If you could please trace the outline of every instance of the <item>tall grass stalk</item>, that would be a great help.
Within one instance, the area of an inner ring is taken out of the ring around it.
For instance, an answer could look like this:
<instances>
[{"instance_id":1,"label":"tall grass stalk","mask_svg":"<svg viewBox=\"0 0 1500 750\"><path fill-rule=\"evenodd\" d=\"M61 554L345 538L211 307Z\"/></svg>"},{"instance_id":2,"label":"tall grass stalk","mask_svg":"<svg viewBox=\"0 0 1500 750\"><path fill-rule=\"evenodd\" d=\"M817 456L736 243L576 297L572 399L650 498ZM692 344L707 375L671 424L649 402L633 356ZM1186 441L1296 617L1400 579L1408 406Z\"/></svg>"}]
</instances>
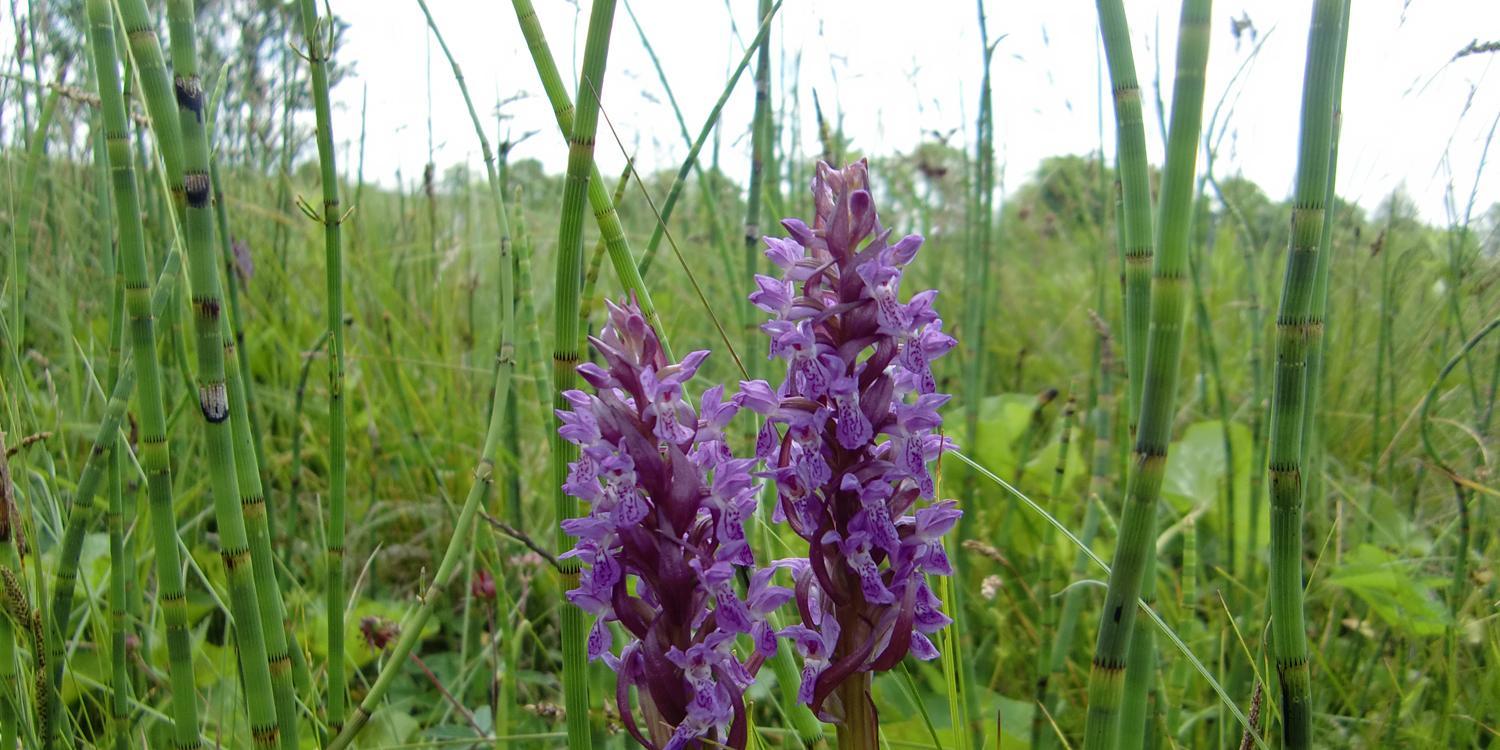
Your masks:
<instances>
[{"instance_id":1,"label":"tall grass stalk","mask_svg":"<svg viewBox=\"0 0 1500 750\"><path fill-rule=\"evenodd\" d=\"M17 746L23 720L22 699L17 670L16 653L17 638L15 625L9 616L0 616L0 740L7 749ZM0 431L0 564L7 573L13 574L21 568L16 545L17 519L14 514L17 508L9 463L4 431Z\"/></svg>"},{"instance_id":2,"label":"tall grass stalk","mask_svg":"<svg viewBox=\"0 0 1500 750\"><path fill-rule=\"evenodd\" d=\"M990 74L994 49L989 40L983 2L978 0L978 14L983 56L979 113L976 120L976 138L969 209L970 216L965 231L973 235L967 239L965 266L970 299L965 308L964 326L968 336L980 344L972 347L963 374L965 390L972 396L965 405L965 432L967 443L973 445L977 439L979 409L987 358L983 342L984 262L988 253L992 214L989 198L993 193L992 175L994 154L991 140L992 114Z\"/></svg>"},{"instance_id":3,"label":"tall grass stalk","mask_svg":"<svg viewBox=\"0 0 1500 750\"><path fill-rule=\"evenodd\" d=\"M1222 508L1225 569L1233 574L1237 564L1237 542L1236 537L1237 501L1235 473L1236 461L1232 437L1231 411L1225 386L1213 321L1205 297L1202 267L1205 253L1190 251L1189 264L1200 366L1200 376L1205 392L1212 384L1213 400L1220 425L1221 441L1226 469L1222 493L1223 503ZM1202 195L1201 182L1198 194Z\"/></svg>"},{"instance_id":4,"label":"tall grass stalk","mask_svg":"<svg viewBox=\"0 0 1500 750\"><path fill-rule=\"evenodd\" d=\"M147 479L156 559L158 596L166 624L174 746L178 750L192 750L199 746L197 700L188 628L187 605L172 494L171 470L156 344L140 208L126 116L116 61L114 14L108 0L89 0L87 8L93 35L96 78L104 114L123 277L135 371L140 424L139 455ZM126 33L143 43L155 34L148 17L124 12L145 9L138 1L121 3ZM134 54L136 71L141 71L140 56Z\"/></svg>"},{"instance_id":5,"label":"tall grass stalk","mask_svg":"<svg viewBox=\"0 0 1500 750\"><path fill-rule=\"evenodd\" d=\"M346 407L344 399L345 343L343 320L343 267L340 230L343 215L333 139L328 69L333 21L328 19L327 32L318 17L317 0L300 0L299 5L316 120L316 138L322 188L322 212L314 212L324 227L326 290L326 326L331 333L328 340L329 384L329 516L324 534L326 551L325 592L328 650L328 692L325 697L326 719L330 736L338 734L344 725L347 687L343 613L345 606L345 573L344 569L347 503L346 490Z\"/></svg>"},{"instance_id":6,"label":"tall grass stalk","mask_svg":"<svg viewBox=\"0 0 1500 750\"><path fill-rule=\"evenodd\" d=\"M1313 7L1302 96L1300 144L1285 277L1277 324L1277 350L1271 411L1268 474L1271 496L1271 566L1270 585L1271 645L1280 691L1282 744L1288 750L1312 747L1311 688L1303 607L1302 546L1302 515L1305 485L1303 444L1308 385L1307 358L1310 344L1321 321L1314 318L1321 235L1326 213L1335 91L1343 11L1343 0L1317 0Z\"/></svg>"},{"instance_id":7,"label":"tall grass stalk","mask_svg":"<svg viewBox=\"0 0 1500 750\"><path fill-rule=\"evenodd\" d=\"M691 151L695 142L689 131L680 107L666 77L665 71L643 28L627 2L624 6L656 71L669 105L673 111L685 146ZM725 234L717 211L711 210L715 203L713 184L701 163L695 159L692 165L700 192L700 198L705 210L711 244L727 254L730 250L726 245ZM655 256L654 246L649 246L640 264L641 272L645 274ZM674 182L673 188L679 184Z\"/></svg>"},{"instance_id":8,"label":"tall grass stalk","mask_svg":"<svg viewBox=\"0 0 1500 750\"><path fill-rule=\"evenodd\" d=\"M328 750L342 750L349 747L356 737L364 728L400 675L414 649L422 638L422 631L439 603L445 601L450 582L460 563L468 553L470 536L479 511L493 484L497 453L505 421L505 405L508 399L511 366L497 368L488 424L471 486L455 522L455 531L443 555L436 571L418 599L420 604L402 618L399 638L391 648L380 671L345 726L326 746Z\"/></svg>"},{"instance_id":9,"label":"tall grass stalk","mask_svg":"<svg viewBox=\"0 0 1500 750\"><path fill-rule=\"evenodd\" d=\"M752 146L751 167L746 189L746 215L744 227L744 278L752 278L758 267L758 252L760 245L760 216L768 156L772 143L772 117L770 97L770 40L769 27L756 47L758 51L754 76L755 103L752 118ZM747 296L742 302L743 332L746 338L745 351L753 351L753 343L760 333L751 322L755 318ZM771 16L772 0L758 0L758 16L764 24Z\"/></svg>"},{"instance_id":10,"label":"tall grass stalk","mask_svg":"<svg viewBox=\"0 0 1500 750\"><path fill-rule=\"evenodd\" d=\"M1099 529L1103 505L1113 492L1112 483L1116 461L1112 446L1115 415L1114 371L1116 367L1110 335L1101 318L1095 318L1098 334L1098 368L1094 410L1089 416L1093 436L1090 483L1079 540L1085 548L1091 544ZM1050 653L1050 683L1057 681L1064 673L1068 656L1071 652L1078 620L1084 603L1083 592L1077 588L1069 588L1064 596ZM1088 570L1089 556L1081 548L1075 555L1069 581L1080 580ZM1052 735L1044 732L1036 744L1039 749L1055 745ZM1055 698L1047 708L1055 719L1059 708Z\"/></svg>"},{"instance_id":11,"label":"tall grass stalk","mask_svg":"<svg viewBox=\"0 0 1500 750\"><path fill-rule=\"evenodd\" d=\"M60 77L56 85L51 86L41 108L34 130L28 132L25 166L15 200L20 204L12 226L12 246L10 256L10 283L11 306L9 326L11 333L12 362L20 351L24 351L29 269L34 239L35 210L40 201L36 187L46 156L46 141L62 88L62 81Z\"/></svg>"},{"instance_id":12,"label":"tall grass stalk","mask_svg":"<svg viewBox=\"0 0 1500 750\"><path fill-rule=\"evenodd\" d=\"M988 352L983 339L988 293L990 240L993 220L994 166L991 72L995 43L989 39L987 18L983 0L975 0L980 33L982 74L972 172L973 182L969 185L965 245L965 287L968 297L962 320L962 332L973 341L962 374L963 391L969 395L964 407L965 445L977 445L979 413L987 370ZM983 733L975 688L978 684L972 659L958 659L952 665L958 671L949 682L949 701L963 701L962 712L969 726L953 728L961 748L983 746ZM968 587L966 583L967 561L964 555L954 556L953 580L944 584L952 588L952 609L959 614L965 612ZM959 520L957 533L960 538L971 537L977 514L972 506L977 498L972 475L966 475L962 496L967 510ZM957 616L949 640L955 645L966 643L972 648L974 639L969 618ZM1024 460L1018 460L1017 467L1024 467ZM1008 541L1009 530L1001 540ZM977 222L977 229L967 228Z\"/></svg>"},{"instance_id":13,"label":"tall grass stalk","mask_svg":"<svg viewBox=\"0 0 1500 750\"><path fill-rule=\"evenodd\" d=\"M447 590L449 581L470 550L469 542L476 520L493 484L501 435L505 428L514 368L514 317L515 295L510 254L510 234L502 187L494 166L494 159L458 67L429 14L428 20L459 81L486 156L487 176L500 234L500 334L487 429L474 473L474 478L455 522L454 533L431 580L419 600L420 604L402 619L400 636L390 651L381 669L347 724L327 746L328 750L341 750L348 747L368 722L396 681L421 638L423 629ZM587 709L581 709L585 722ZM427 6L419 0L425 14Z\"/></svg>"},{"instance_id":14,"label":"tall grass stalk","mask_svg":"<svg viewBox=\"0 0 1500 750\"><path fill-rule=\"evenodd\" d=\"M512 255L512 240L504 198L504 188L498 173L495 155L468 90L462 70L437 26L425 0L418 0L428 24L452 70L453 76L463 98L479 141L486 170L487 182L499 233L498 255L499 309L499 337L496 353L495 376L496 386L491 405L493 421L513 427L518 425L511 388L515 366L515 333L514 316L515 300L514 259ZM518 439L508 440L510 457L518 464L508 472L514 478L519 478L520 444ZM515 662L506 660L497 646L496 657L503 660L506 677L514 673ZM510 499L516 508L520 507L518 481L511 483ZM497 706L496 717L510 710L510 705ZM497 585L504 585L500 576L496 574ZM388 668L400 667L396 662L390 662ZM516 639L516 635L513 630L509 638ZM519 520L518 514L512 517L513 522ZM454 536L463 537L463 531Z\"/></svg>"},{"instance_id":15,"label":"tall grass stalk","mask_svg":"<svg viewBox=\"0 0 1500 750\"><path fill-rule=\"evenodd\" d=\"M1469 503L1471 482L1462 478L1438 450L1432 440L1430 410L1441 384L1456 367L1485 337L1500 327L1500 318L1495 318L1476 332L1445 364L1423 398L1418 411L1420 440L1429 460L1449 479L1455 500L1458 519L1458 536L1448 603L1453 619L1449 626L1445 646L1448 651L1446 709L1449 713L1453 712L1459 689L1458 682L1459 618L1470 592L1468 569L1473 526ZM1468 728L1459 727L1460 736L1453 746L1465 746L1472 742ZM1453 729L1444 724L1438 740L1447 742Z\"/></svg>"},{"instance_id":16,"label":"tall grass stalk","mask_svg":"<svg viewBox=\"0 0 1500 750\"><path fill-rule=\"evenodd\" d=\"M769 34L771 22L781 7L782 0L777 0L762 17L757 34L753 37L740 60L730 75L720 96L711 109L698 135L693 141L688 153L678 171L663 203L640 264L641 274L649 270L658 249L667 232L669 221L688 176L697 163L700 154L710 135L714 132L723 108L742 75L756 55L758 48ZM711 189L707 194L714 195Z\"/></svg>"},{"instance_id":17,"label":"tall grass stalk","mask_svg":"<svg viewBox=\"0 0 1500 750\"><path fill-rule=\"evenodd\" d=\"M1182 8L1167 160L1163 179L1155 245L1146 374L1142 389L1140 418L1109 585L1104 604L1089 684L1089 708L1084 747L1090 750L1103 750L1141 741L1134 731L1129 736L1122 718L1132 706L1126 696L1125 668L1143 582L1154 571L1156 515L1172 425L1182 343L1188 246L1190 241L1193 184L1202 116L1204 77L1209 41L1210 0L1186 0ZM1132 652L1132 666L1154 675L1154 663L1142 664ZM1143 716L1133 726L1144 727Z\"/></svg>"},{"instance_id":18,"label":"tall grass stalk","mask_svg":"<svg viewBox=\"0 0 1500 750\"><path fill-rule=\"evenodd\" d=\"M1052 650L1039 643L1037 650L1034 690L1034 709L1030 735L1032 748L1039 748L1050 740L1051 728L1046 720L1049 697L1049 684L1052 673ZM1059 614L1051 593L1055 585L1052 573L1056 551L1055 547L1056 535L1043 530L1039 553L1041 557L1038 584L1040 595L1038 600L1042 615L1039 619L1043 639L1055 631ZM1075 398L1070 395L1062 411L1058 441L1058 456L1054 467L1049 498L1055 514L1061 510L1072 433L1077 405Z\"/></svg>"}]
</instances>

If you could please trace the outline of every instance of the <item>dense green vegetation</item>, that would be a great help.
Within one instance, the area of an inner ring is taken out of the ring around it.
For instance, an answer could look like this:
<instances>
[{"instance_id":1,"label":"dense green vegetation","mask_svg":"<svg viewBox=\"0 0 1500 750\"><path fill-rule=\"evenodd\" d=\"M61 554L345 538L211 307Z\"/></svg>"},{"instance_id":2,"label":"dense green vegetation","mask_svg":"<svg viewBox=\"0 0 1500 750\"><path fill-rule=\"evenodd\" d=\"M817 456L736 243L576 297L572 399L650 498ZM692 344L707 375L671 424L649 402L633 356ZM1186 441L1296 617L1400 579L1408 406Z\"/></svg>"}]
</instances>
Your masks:
<instances>
[{"instance_id":1,"label":"dense green vegetation","mask_svg":"<svg viewBox=\"0 0 1500 750\"><path fill-rule=\"evenodd\" d=\"M513 0L537 67L516 84L547 93L562 130L536 135L570 156L563 176L485 137L488 106L470 102L483 165L408 165L422 180L388 188L365 179L363 133L332 133L328 90L341 82L340 29L322 4L88 1L14 18L23 46L0 81L0 291L0 578L0 747L539 747L632 747L615 704L615 674L584 659L585 619L564 595L579 575L558 521L580 511L560 489L578 449L557 437L553 412L605 318L604 300L634 296L672 353L714 349L699 377L710 383L773 376L747 295L778 217L811 217L814 164L867 160L882 226L927 238L904 288L934 288L957 349L935 366L956 451L936 463L940 496L957 498L965 512L949 547L956 575L935 586L956 624L933 639L944 658L903 662L872 685L881 736L890 748L1077 747L1492 748L1500 732L1495 416L1500 368L1500 206L1473 206L1484 163L1454 184L1454 219L1435 227L1399 192L1367 211L1335 183L1347 0L1317 0L1309 46L1295 199L1272 196L1215 159L1228 125L1201 86L1210 4L1189 0L1171 110L1143 108L1136 88L1096 153L1055 156L999 194L988 69L970 142L934 137L902 154L865 153L836 124L830 100L805 113L798 92L771 92L773 24L754 30L730 85L757 92L754 122L680 123L687 164L653 173L600 174L592 154L620 150L603 76L610 48L659 34L601 0L579 33L583 87L564 81L533 16L556 9ZM749 690L750 747L852 746L796 702L799 659L786 643ZM1137 86L1123 4L1099 1L1115 90ZM765 516L748 526L758 556L783 557L796 539ZM701 150L715 127L755 159L743 186L720 163L739 151ZM1150 166L1140 143L1153 115L1170 134L1167 164ZM789 147L799 127L820 131L821 154ZM461 85L464 52L439 43ZM752 427L730 435L736 451L754 442ZM433 32L463 19L428 16Z\"/></svg>"}]
</instances>

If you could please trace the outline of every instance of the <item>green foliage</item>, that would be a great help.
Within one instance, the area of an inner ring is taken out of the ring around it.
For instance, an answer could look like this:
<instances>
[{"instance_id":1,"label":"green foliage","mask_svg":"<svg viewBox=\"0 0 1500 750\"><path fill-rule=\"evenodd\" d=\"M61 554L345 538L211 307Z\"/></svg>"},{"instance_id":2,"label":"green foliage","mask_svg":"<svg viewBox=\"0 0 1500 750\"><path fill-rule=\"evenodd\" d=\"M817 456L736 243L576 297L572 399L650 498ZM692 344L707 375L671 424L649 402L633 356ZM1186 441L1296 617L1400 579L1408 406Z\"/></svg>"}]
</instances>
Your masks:
<instances>
[{"instance_id":1,"label":"green foliage","mask_svg":"<svg viewBox=\"0 0 1500 750\"><path fill-rule=\"evenodd\" d=\"M1436 592L1451 582L1442 577L1413 575L1413 565L1374 545L1362 544L1349 552L1345 559L1328 573L1328 583L1352 594L1365 604L1387 626L1407 636L1429 638L1441 635L1454 621Z\"/></svg>"}]
</instances>

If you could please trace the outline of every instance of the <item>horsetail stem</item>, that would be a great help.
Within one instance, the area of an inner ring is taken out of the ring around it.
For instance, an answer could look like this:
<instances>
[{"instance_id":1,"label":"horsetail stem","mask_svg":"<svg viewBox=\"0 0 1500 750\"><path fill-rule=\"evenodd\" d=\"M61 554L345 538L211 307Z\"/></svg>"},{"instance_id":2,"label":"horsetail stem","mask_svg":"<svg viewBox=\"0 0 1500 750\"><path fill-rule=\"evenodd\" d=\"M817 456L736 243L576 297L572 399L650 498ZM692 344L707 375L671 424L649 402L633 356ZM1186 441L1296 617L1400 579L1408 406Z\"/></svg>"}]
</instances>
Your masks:
<instances>
[{"instance_id":1,"label":"horsetail stem","mask_svg":"<svg viewBox=\"0 0 1500 750\"><path fill-rule=\"evenodd\" d=\"M158 594L166 623L174 750L195 750L199 745L196 692L188 630L187 605L174 509L169 453L154 330L150 280L147 276L143 232L127 123L116 59L114 16L107 0L88 0L88 14L93 30L96 75L104 116L123 274L140 414L140 462L146 473L156 551ZM142 0L121 0L120 9L127 33L132 41L132 60L148 87L151 83L144 66L153 63L165 74L159 47ZM163 309L172 296L163 283ZM158 134L175 132L166 121ZM162 147L163 156L174 149Z\"/></svg>"},{"instance_id":2,"label":"horsetail stem","mask_svg":"<svg viewBox=\"0 0 1500 750\"><path fill-rule=\"evenodd\" d=\"M135 573L134 559L129 558L125 540L124 505L122 485L123 463L120 452L127 448L117 432L107 436L110 446L106 481L107 503L107 525L110 561L108 587L110 675L109 725L114 737L114 750L127 750L130 742L129 725L130 678L126 658L129 601L127 597L127 573ZM120 269L117 248L105 253L105 266L112 283L106 381L114 394L123 379L125 322L124 279ZM93 155L99 179L97 187L99 202L96 208L98 224L109 238L113 237L109 200L107 136L101 116L96 115L91 122ZM67 620L69 613L54 607L51 614L58 634L67 633L67 628L59 619ZM128 402L133 385L123 388L121 401ZM92 24L85 24L91 49L93 29Z\"/></svg>"},{"instance_id":3,"label":"horsetail stem","mask_svg":"<svg viewBox=\"0 0 1500 750\"><path fill-rule=\"evenodd\" d=\"M1348 31L1347 21L1349 0L1345 0L1346 5L1338 36L1339 47L1332 80L1329 162L1323 205L1325 210L1318 241L1317 264L1313 284L1308 333L1305 407L1302 414L1302 462L1309 470L1306 474L1306 499L1319 500L1322 496L1320 479L1323 453L1320 407L1322 395L1330 269L1332 264L1333 207L1335 203L1340 136L1342 123L1342 99L1345 53Z\"/></svg>"},{"instance_id":4,"label":"horsetail stem","mask_svg":"<svg viewBox=\"0 0 1500 750\"><path fill-rule=\"evenodd\" d=\"M256 748L281 747L281 742L262 616L276 620L275 614L263 613L247 533L246 515L257 515L264 524L264 506L242 510L240 476L235 453L234 415L226 377L222 287L213 240L214 224L204 92L198 70L197 33L193 0L171 0L168 5L173 73L181 133L186 242L195 331L199 409L204 421L213 502L234 619L251 731ZM285 680L283 698L290 704L290 679ZM274 587L274 577L268 569L261 578Z\"/></svg>"},{"instance_id":5,"label":"horsetail stem","mask_svg":"<svg viewBox=\"0 0 1500 750\"><path fill-rule=\"evenodd\" d=\"M328 64L331 50L325 49L324 27L319 20L316 0L300 0L299 7L311 81L310 85L316 117L316 138L322 188L322 208L319 218L324 227L325 260L329 374L329 516L326 527L325 599L328 647L328 693L324 699L329 735L338 735L344 724L347 687L344 633L345 582L344 569L347 503L346 490L346 410L344 389L345 353L341 227L344 209L341 205L332 130Z\"/></svg>"},{"instance_id":6,"label":"horsetail stem","mask_svg":"<svg viewBox=\"0 0 1500 750\"><path fill-rule=\"evenodd\" d=\"M594 162L594 146L615 5L614 0L595 0L591 9L581 77L578 86L576 107L569 132L569 160L561 211L554 292L553 405L558 411L569 407L563 395L577 382L580 279L586 199L596 194L608 199ZM575 606L563 606L560 611L563 665L563 686L569 748L587 750L592 746L583 611ZM568 465L578 457L578 447L552 430L552 481L558 522L577 516L576 501L561 488L568 476ZM579 569L575 558L561 569L561 589L575 587ZM567 536L559 522L556 539L557 549L569 548ZM648 320L659 325L647 307L648 300L635 299ZM615 266L624 283L626 272L637 272L632 258L627 269ZM514 0L526 27L522 4L529 6L529 0ZM540 69L542 57L533 45L533 53ZM530 25L537 24L533 14ZM560 417L553 424L560 427Z\"/></svg>"},{"instance_id":7,"label":"horsetail stem","mask_svg":"<svg viewBox=\"0 0 1500 750\"><path fill-rule=\"evenodd\" d=\"M591 333L591 321L595 309L601 305L595 291L606 247L602 237L596 242L584 274L580 302L580 347L586 349L587 343L586 339ZM633 165L633 159L628 159L617 181L612 194L612 204L617 207L621 204Z\"/></svg>"},{"instance_id":8,"label":"horsetail stem","mask_svg":"<svg viewBox=\"0 0 1500 750\"><path fill-rule=\"evenodd\" d=\"M240 378L244 387L245 406L242 412L248 416L248 425L256 466L264 484L266 461L263 443L263 432L256 404L254 382L249 360L249 352L245 346L244 317L240 302L239 285L235 281L237 273L232 238L228 221L228 209L220 175L219 159L211 158L210 173L217 237L220 247L229 304L227 321L229 329L225 336L232 339L235 350L235 366L229 368L231 374ZM272 537L276 535L275 516L268 507L267 520Z\"/></svg>"},{"instance_id":9,"label":"horsetail stem","mask_svg":"<svg viewBox=\"0 0 1500 750\"><path fill-rule=\"evenodd\" d=\"M607 246L611 262L621 286L634 297L649 322L664 335L663 327L624 234L619 218L597 168L590 159L587 177L588 200ZM576 124L575 106L569 99L531 0L512 0L513 7L547 97L553 109L559 130L566 140L571 141ZM661 343L670 358L670 347L665 336ZM580 101L585 97L581 89L578 93Z\"/></svg>"},{"instance_id":10,"label":"horsetail stem","mask_svg":"<svg viewBox=\"0 0 1500 750\"><path fill-rule=\"evenodd\" d=\"M1192 191L1202 113L1204 77L1209 41L1210 0L1185 0L1182 9L1168 151L1157 224L1151 300L1150 329L1146 344L1146 372L1140 399L1141 408L1125 502L1089 682L1089 712L1085 734L1085 750L1101 750L1141 742L1142 736L1127 735L1121 718L1145 709L1141 694L1125 689L1126 656L1131 651L1137 604L1143 592L1149 594L1155 556L1155 522L1172 425L1182 338L1187 257L1192 213ZM1154 658L1144 660L1138 650L1131 654L1133 671L1154 675ZM1144 727L1144 717L1135 726Z\"/></svg>"},{"instance_id":11,"label":"horsetail stem","mask_svg":"<svg viewBox=\"0 0 1500 750\"><path fill-rule=\"evenodd\" d=\"M1122 0L1097 0L1100 29L1108 65L1116 123L1117 185L1121 208L1116 220L1123 239L1120 249L1125 316L1124 343L1126 366L1126 401L1129 435L1133 440L1140 415L1141 393L1145 378L1147 340L1150 322L1152 257L1153 253L1152 206L1140 87L1137 78L1129 27Z\"/></svg>"},{"instance_id":12,"label":"horsetail stem","mask_svg":"<svg viewBox=\"0 0 1500 750\"><path fill-rule=\"evenodd\" d=\"M1269 432L1268 473L1271 496L1271 568L1270 583L1271 651L1276 664L1280 694L1282 743L1287 750L1300 750L1312 746L1311 689L1303 607L1302 550L1302 509L1305 499L1303 432L1308 388L1307 357L1311 340L1322 321L1314 318L1321 235L1328 191L1335 89L1344 12L1343 0L1317 0L1313 7L1305 68L1297 174L1283 292L1277 319L1277 350Z\"/></svg>"},{"instance_id":13,"label":"horsetail stem","mask_svg":"<svg viewBox=\"0 0 1500 750\"><path fill-rule=\"evenodd\" d=\"M241 510L248 537L252 570L278 726L285 748L298 748L299 718L293 681L293 663L291 651L296 649L293 625L287 614L275 567L275 558L272 549L272 512L264 487L252 421L249 417L251 388L243 352L236 359L236 341L243 342L243 336L232 330L228 319L221 317L221 331L225 361L232 363L227 368L227 387L231 412L242 416L231 420L234 455ZM228 228L221 217L220 228ZM233 288L232 274L226 274ZM210 170L216 176L216 166Z\"/></svg>"}]
</instances>

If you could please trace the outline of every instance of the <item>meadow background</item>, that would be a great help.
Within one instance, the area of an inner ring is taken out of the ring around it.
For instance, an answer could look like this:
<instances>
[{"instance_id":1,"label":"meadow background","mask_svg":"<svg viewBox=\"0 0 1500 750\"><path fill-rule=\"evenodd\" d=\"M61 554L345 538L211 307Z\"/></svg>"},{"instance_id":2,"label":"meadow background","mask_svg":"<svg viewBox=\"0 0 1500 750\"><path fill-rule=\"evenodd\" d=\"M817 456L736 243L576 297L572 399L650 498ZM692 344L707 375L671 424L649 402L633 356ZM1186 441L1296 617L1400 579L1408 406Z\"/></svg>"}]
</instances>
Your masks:
<instances>
[{"instance_id":1,"label":"meadow background","mask_svg":"<svg viewBox=\"0 0 1500 750\"><path fill-rule=\"evenodd\" d=\"M1050 155L1026 173L1004 169L1004 136L983 102L1011 97L1006 78L976 75L962 114L945 113L910 142L867 145L838 91L801 82L799 53L769 24L767 143L757 189L748 189L752 112L738 104L708 123L694 161L677 169L714 101L671 96L671 63L608 83L597 140L603 178L675 350L715 349L704 371L710 382L738 380L729 342L752 375L772 375L747 295L746 231L777 234L777 217L810 217L813 165L867 158L883 226L927 238L907 288L933 288L958 349L939 367L940 390L953 393L947 431L984 473L949 455L939 465L942 489L967 509L953 547L961 690L951 661L906 664L874 685L889 747L1031 747L1039 723L1050 747L1081 736L1092 637L1107 575L1046 521L1050 516L1109 560L1128 460L1114 128L1106 109L1093 150ZM435 160L433 143L474 137L466 121L398 131L430 155L375 172L391 161L361 103L384 84L344 58L349 27L334 4L329 82L341 107L334 134L343 204L343 327L347 492L344 613L348 691L357 705L384 668L406 611L441 591L358 747L565 747L559 614L568 604L548 557L556 552L550 363L565 140L514 111L540 104L540 85L523 46L507 46L503 91L474 90L477 118L495 150L493 186L478 159ZM1316 730L1322 747L1494 747L1500 731L1495 452L1500 336L1460 349L1500 315L1500 207L1485 165L1500 112L1475 84L1474 107L1420 114L1432 129L1462 135L1465 159L1442 159L1421 194L1342 183L1326 214L1333 224L1324 371L1308 462L1303 553ZM1233 75L1208 91L1192 205L1189 308L1157 537L1156 608L1205 673L1160 638L1148 739L1155 748L1239 747L1243 729L1221 696L1275 726L1275 668L1268 653L1267 450L1276 318L1292 212L1282 189L1249 180L1234 145L1268 125L1236 105L1264 38L1239 27L1240 49L1216 36L1211 54L1236 61ZM220 243L214 245L248 403L285 609L307 670L301 746L317 747L329 647L325 525L332 473L323 186L300 7L267 0L197 3L202 77L210 106ZM116 231L83 2L10 2L0 95L0 231L4 246L3 415L16 560L9 600L50 601L68 520L110 393ZM134 407L125 415L117 550L102 519L84 534L60 684L60 746L167 746L168 658ZM202 736L215 746L251 747L209 458L213 441L199 426L194 308L179 292L156 322ZM502 235L508 238L515 291L514 374L490 490L452 574L436 581L485 441L500 332ZM171 199L143 100L130 99L129 154L136 167L151 277L174 247ZM604 299L624 294L591 217L584 225L580 326L598 331ZM817 728L795 730L769 672L754 691L755 741L768 748L817 743ZM35 704L36 651L19 627L1 672L6 705ZM608 671L595 664L588 724L602 747L625 747ZM1025 62L1090 81L1076 97L1107 101L1109 83L1098 60L1041 57ZM669 45L679 32L659 18L636 26L623 6L614 21L614 46ZM1496 46L1478 40L1430 61L1436 79L1494 66ZM556 54L581 56L587 13L568 37L569 3L540 3ZM679 133L625 130L641 98L681 105ZM756 31L755 3L733 3L736 31L711 32L738 60ZM1170 80L1155 88L1140 51L1147 131L1165 132ZM435 88L452 86L452 70L433 36L427 76ZM465 72L490 65L484 48L453 47ZM681 191L667 231L649 251L666 195ZM116 663L131 685L123 714L111 705ZM443 32L467 22L451 3L431 18ZM999 8L989 8L987 42L1010 32ZM760 75L751 63L736 83L741 105ZM1284 125L1285 164L1296 165L1295 120ZM1092 8L1079 7L1074 32L1097 34ZM428 91L384 92L416 111ZM1280 83L1292 118L1302 79ZM1046 717L1036 710L1038 676L1049 675ZM1220 34L1241 11L1224 6L1212 18ZM23 741L46 720L20 710ZM1278 28L1297 55L1304 29ZM496 187L507 203L503 229L491 202ZM447 151L478 155L478 139ZM119 571L124 603L108 594Z\"/></svg>"}]
</instances>

